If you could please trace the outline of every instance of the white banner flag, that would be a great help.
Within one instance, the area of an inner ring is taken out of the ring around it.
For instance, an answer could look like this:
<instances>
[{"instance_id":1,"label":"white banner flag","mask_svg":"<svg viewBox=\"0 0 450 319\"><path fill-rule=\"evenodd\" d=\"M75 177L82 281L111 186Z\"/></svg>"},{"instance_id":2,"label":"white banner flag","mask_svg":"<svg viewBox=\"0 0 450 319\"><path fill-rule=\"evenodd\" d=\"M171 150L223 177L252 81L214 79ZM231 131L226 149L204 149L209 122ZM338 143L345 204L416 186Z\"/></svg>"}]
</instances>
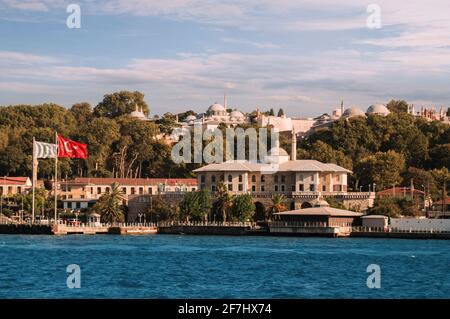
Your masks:
<instances>
[{"instance_id":1,"label":"white banner flag","mask_svg":"<svg viewBox=\"0 0 450 319\"><path fill-rule=\"evenodd\" d=\"M53 144L41 142L35 142L34 149L35 155L34 153L35 158L57 158L57 152L58 154L57 148L57 144Z\"/></svg>"}]
</instances>

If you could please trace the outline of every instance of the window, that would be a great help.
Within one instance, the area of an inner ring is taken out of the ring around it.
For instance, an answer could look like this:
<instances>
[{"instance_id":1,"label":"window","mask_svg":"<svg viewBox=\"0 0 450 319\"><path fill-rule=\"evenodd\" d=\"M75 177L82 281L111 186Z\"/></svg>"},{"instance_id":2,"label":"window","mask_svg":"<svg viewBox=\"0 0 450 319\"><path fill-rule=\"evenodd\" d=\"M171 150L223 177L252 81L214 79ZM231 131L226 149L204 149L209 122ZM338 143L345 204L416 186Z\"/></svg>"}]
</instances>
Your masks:
<instances>
[{"instance_id":1,"label":"window","mask_svg":"<svg viewBox=\"0 0 450 319\"><path fill-rule=\"evenodd\" d=\"M17 188L17 193L19 193L20 194L22 190L20 186L18 187Z\"/></svg>"},{"instance_id":2,"label":"window","mask_svg":"<svg viewBox=\"0 0 450 319\"><path fill-rule=\"evenodd\" d=\"M224 175L222 175L224 174L220 175L220 181L223 182L224 182Z\"/></svg>"},{"instance_id":3,"label":"window","mask_svg":"<svg viewBox=\"0 0 450 319\"><path fill-rule=\"evenodd\" d=\"M85 195L80 195L81 200L82 199L85 199Z\"/></svg>"},{"instance_id":4,"label":"window","mask_svg":"<svg viewBox=\"0 0 450 319\"><path fill-rule=\"evenodd\" d=\"M322 191L325 192L326 190L326 185L322 185Z\"/></svg>"},{"instance_id":5,"label":"window","mask_svg":"<svg viewBox=\"0 0 450 319\"><path fill-rule=\"evenodd\" d=\"M139 193L141 196L144 192L143 187L140 187L139 189Z\"/></svg>"},{"instance_id":6,"label":"window","mask_svg":"<svg viewBox=\"0 0 450 319\"><path fill-rule=\"evenodd\" d=\"M110 188L108 187L105 188L106 193L109 193L110 192Z\"/></svg>"},{"instance_id":7,"label":"window","mask_svg":"<svg viewBox=\"0 0 450 319\"><path fill-rule=\"evenodd\" d=\"M101 191L101 187L97 187L97 194L101 194L102 192Z\"/></svg>"},{"instance_id":8,"label":"window","mask_svg":"<svg viewBox=\"0 0 450 319\"><path fill-rule=\"evenodd\" d=\"M252 185L252 192L256 192L256 186L254 185Z\"/></svg>"},{"instance_id":9,"label":"window","mask_svg":"<svg viewBox=\"0 0 450 319\"><path fill-rule=\"evenodd\" d=\"M261 192L264 192L265 190L265 189L264 185L261 185Z\"/></svg>"},{"instance_id":10,"label":"window","mask_svg":"<svg viewBox=\"0 0 450 319\"><path fill-rule=\"evenodd\" d=\"M256 176L254 175L252 175L252 182L256 182Z\"/></svg>"},{"instance_id":11,"label":"window","mask_svg":"<svg viewBox=\"0 0 450 319\"><path fill-rule=\"evenodd\" d=\"M243 184L238 184L238 191L243 191Z\"/></svg>"},{"instance_id":12,"label":"window","mask_svg":"<svg viewBox=\"0 0 450 319\"><path fill-rule=\"evenodd\" d=\"M263 175L261 175L261 182L264 183L265 181L265 176Z\"/></svg>"},{"instance_id":13,"label":"window","mask_svg":"<svg viewBox=\"0 0 450 319\"><path fill-rule=\"evenodd\" d=\"M152 189L150 186L148 189L148 194L152 194Z\"/></svg>"},{"instance_id":14,"label":"window","mask_svg":"<svg viewBox=\"0 0 450 319\"><path fill-rule=\"evenodd\" d=\"M284 183L285 183L285 177L283 174L281 177L281 182Z\"/></svg>"},{"instance_id":15,"label":"window","mask_svg":"<svg viewBox=\"0 0 450 319\"><path fill-rule=\"evenodd\" d=\"M211 186L211 191L214 192L216 192L216 186L214 185Z\"/></svg>"},{"instance_id":16,"label":"window","mask_svg":"<svg viewBox=\"0 0 450 319\"><path fill-rule=\"evenodd\" d=\"M216 177L217 176L213 175L211 177L211 182L214 183L216 182Z\"/></svg>"},{"instance_id":17,"label":"window","mask_svg":"<svg viewBox=\"0 0 450 319\"><path fill-rule=\"evenodd\" d=\"M90 191L92 195L94 191L93 188L93 187L90 187Z\"/></svg>"},{"instance_id":18,"label":"window","mask_svg":"<svg viewBox=\"0 0 450 319\"><path fill-rule=\"evenodd\" d=\"M122 188L122 193L125 194L127 194L127 188L125 187Z\"/></svg>"},{"instance_id":19,"label":"window","mask_svg":"<svg viewBox=\"0 0 450 319\"><path fill-rule=\"evenodd\" d=\"M81 207L81 203L80 202L76 202L76 209L80 209Z\"/></svg>"},{"instance_id":20,"label":"window","mask_svg":"<svg viewBox=\"0 0 450 319\"><path fill-rule=\"evenodd\" d=\"M304 191L304 184L299 184L299 191L302 192Z\"/></svg>"},{"instance_id":21,"label":"window","mask_svg":"<svg viewBox=\"0 0 450 319\"><path fill-rule=\"evenodd\" d=\"M311 192L315 191L315 185L314 184L310 184L310 191L313 191Z\"/></svg>"},{"instance_id":22,"label":"window","mask_svg":"<svg viewBox=\"0 0 450 319\"><path fill-rule=\"evenodd\" d=\"M285 190L285 185L281 185L281 191L284 192Z\"/></svg>"},{"instance_id":23,"label":"window","mask_svg":"<svg viewBox=\"0 0 450 319\"><path fill-rule=\"evenodd\" d=\"M241 174L240 176L239 174L239 182L241 183L243 179Z\"/></svg>"},{"instance_id":24,"label":"window","mask_svg":"<svg viewBox=\"0 0 450 319\"><path fill-rule=\"evenodd\" d=\"M200 177L201 181L201 183L205 183L205 175L201 175Z\"/></svg>"},{"instance_id":25,"label":"window","mask_svg":"<svg viewBox=\"0 0 450 319\"><path fill-rule=\"evenodd\" d=\"M278 185L275 185L274 189L276 193L277 191L278 193L278 188L279 190Z\"/></svg>"},{"instance_id":26,"label":"window","mask_svg":"<svg viewBox=\"0 0 450 319\"><path fill-rule=\"evenodd\" d=\"M232 182L232 175L228 175L228 182Z\"/></svg>"},{"instance_id":27,"label":"window","mask_svg":"<svg viewBox=\"0 0 450 319\"><path fill-rule=\"evenodd\" d=\"M72 195L68 195L68 199L72 199L74 197Z\"/></svg>"},{"instance_id":28,"label":"window","mask_svg":"<svg viewBox=\"0 0 450 319\"><path fill-rule=\"evenodd\" d=\"M3 186L0 186L0 194L3 194Z\"/></svg>"},{"instance_id":29,"label":"window","mask_svg":"<svg viewBox=\"0 0 450 319\"><path fill-rule=\"evenodd\" d=\"M336 177L336 181L340 182L338 181L340 181L340 176L338 174Z\"/></svg>"},{"instance_id":30,"label":"window","mask_svg":"<svg viewBox=\"0 0 450 319\"><path fill-rule=\"evenodd\" d=\"M228 189L229 191L233 191L233 185L232 184L228 184Z\"/></svg>"},{"instance_id":31,"label":"window","mask_svg":"<svg viewBox=\"0 0 450 319\"><path fill-rule=\"evenodd\" d=\"M274 181L276 182L274 183L278 183L279 177L278 179L278 175L275 175Z\"/></svg>"},{"instance_id":32,"label":"window","mask_svg":"<svg viewBox=\"0 0 450 319\"><path fill-rule=\"evenodd\" d=\"M291 191L295 192L296 188L294 183L291 187Z\"/></svg>"},{"instance_id":33,"label":"window","mask_svg":"<svg viewBox=\"0 0 450 319\"><path fill-rule=\"evenodd\" d=\"M135 189L136 188L132 187L131 187L130 191L131 189L131 194L134 195L135 193Z\"/></svg>"}]
</instances>

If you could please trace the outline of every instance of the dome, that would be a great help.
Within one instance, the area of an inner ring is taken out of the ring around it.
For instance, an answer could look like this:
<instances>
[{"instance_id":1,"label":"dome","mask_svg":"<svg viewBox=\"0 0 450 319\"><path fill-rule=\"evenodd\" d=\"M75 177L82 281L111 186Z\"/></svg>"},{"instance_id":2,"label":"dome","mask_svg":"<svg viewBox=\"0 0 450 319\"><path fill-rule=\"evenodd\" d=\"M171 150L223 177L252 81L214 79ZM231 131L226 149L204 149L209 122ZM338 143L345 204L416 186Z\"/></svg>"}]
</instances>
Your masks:
<instances>
[{"instance_id":1,"label":"dome","mask_svg":"<svg viewBox=\"0 0 450 319\"><path fill-rule=\"evenodd\" d=\"M353 107L346 109L343 114L344 117L349 118L359 116L365 116L365 113L360 109L356 107Z\"/></svg>"},{"instance_id":2,"label":"dome","mask_svg":"<svg viewBox=\"0 0 450 319\"><path fill-rule=\"evenodd\" d=\"M368 107L366 114L375 114L385 116L389 114L390 114L390 112L386 106L382 104L375 104Z\"/></svg>"},{"instance_id":3,"label":"dome","mask_svg":"<svg viewBox=\"0 0 450 319\"><path fill-rule=\"evenodd\" d=\"M137 109L137 108L136 106L136 110L130 113L129 116L136 119L144 119L146 118L145 114L141 111Z\"/></svg>"},{"instance_id":4,"label":"dome","mask_svg":"<svg viewBox=\"0 0 450 319\"><path fill-rule=\"evenodd\" d=\"M216 103L212 105L208 108L209 113L210 112L222 112L226 111L224 107L221 104L217 103Z\"/></svg>"},{"instance_id":5,"label":"dome","mask_svg":"<svg viewBox=\"0 0 450 319\"><path fill-rule=\"evenodd\" d=\"M330 206L328 202L327 201L322 199L323 198L318 198L314 200L309 203L314 207L328 207Z\"/></svg>"},{"instance_id":6,"label":"dome","mask_svg":"<svg viewBox=\"0 0 450 319\"><path fill-rule=\"evenodd\" d=\"M230 117L235 118L244 118L245 116L240 111L236 110L235 110L230 113Z\"/></svg>"},{"instance_id":7,"label":"dome","mask_svg":"<svg viewBox=\"0 0 450 319\"><path fill-rule=\"evenodd\" d=\"M188 115L190 116L187 116L185 120L187 122L194 121L198 118L197 117L193 115Z\"/></svg>"}]
</instances>

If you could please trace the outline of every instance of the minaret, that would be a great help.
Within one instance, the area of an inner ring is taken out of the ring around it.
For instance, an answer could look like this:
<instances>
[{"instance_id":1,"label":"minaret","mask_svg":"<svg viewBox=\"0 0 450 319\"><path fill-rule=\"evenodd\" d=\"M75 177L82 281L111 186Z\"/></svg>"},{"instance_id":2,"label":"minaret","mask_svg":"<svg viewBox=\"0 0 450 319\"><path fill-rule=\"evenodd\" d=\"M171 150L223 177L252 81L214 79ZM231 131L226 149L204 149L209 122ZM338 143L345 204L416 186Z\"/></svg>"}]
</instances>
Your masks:
<instances>
[{"instance_id":1,"label":"minaret","mask_svg":"<svg viewBox=\"0 0 450 319\"><path fill-rule=\"evenodd\" d=\"M296 161L297 159L297 138L295 133L295 129L293 127L292 131L291 146L291 161Z\"/></svg>"},{"instance_id":2,"label":"minaret","mask_svg":"<svg viewBox=\"0 0 450 319\"><path fill-rule=\"evenodd\" d=\"M341 104L341 114L339 115L343 116L344 112L344 103L342 99Z\"/></svg>"},{"instance_id":3,"label":"minaret","mask_svg":"<svg viewBox=\"0 0 450 319\"><path fill-rule=\"evenodd\" d=\"M227 96L225 92L224 95L224 107L226 111L228 107L227 106Z\"/></svg>"}]
</instances>

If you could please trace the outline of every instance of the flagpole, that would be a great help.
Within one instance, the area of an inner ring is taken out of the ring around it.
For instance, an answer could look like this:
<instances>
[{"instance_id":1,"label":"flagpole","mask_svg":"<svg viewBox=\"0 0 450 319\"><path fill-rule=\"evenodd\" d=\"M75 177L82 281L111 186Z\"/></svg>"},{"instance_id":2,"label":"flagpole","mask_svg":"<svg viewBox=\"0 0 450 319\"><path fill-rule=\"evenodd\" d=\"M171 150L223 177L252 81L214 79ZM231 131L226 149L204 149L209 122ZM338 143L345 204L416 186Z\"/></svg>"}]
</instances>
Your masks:
<instances>
[{"instance_id":1,"label":"flagpole","mask_svg":"<svg viewBox=\"0 0 450 319\"><path fill-rule=\"evenodd\" d=\"M56 225L57 223L57 191L58 187L57 183L58 169L58 134L59 133L55 132L55 142L57 146L56 148L57 150L55 160L55 174L54 197L54 221Z\"/></svg>"},{"instance_id":2,"label":"flagpole","mask_svg":"<svg viewBox=\"0 0 450 319\"><path fill-rule=\"evenodd\" d=\"M35 219L35 193L36 175L36 160L35 155L36 157L35 146L35 138L33 135L33 145L32 164L32 223L34 223Z\"/></svg>"}]
</instances>

